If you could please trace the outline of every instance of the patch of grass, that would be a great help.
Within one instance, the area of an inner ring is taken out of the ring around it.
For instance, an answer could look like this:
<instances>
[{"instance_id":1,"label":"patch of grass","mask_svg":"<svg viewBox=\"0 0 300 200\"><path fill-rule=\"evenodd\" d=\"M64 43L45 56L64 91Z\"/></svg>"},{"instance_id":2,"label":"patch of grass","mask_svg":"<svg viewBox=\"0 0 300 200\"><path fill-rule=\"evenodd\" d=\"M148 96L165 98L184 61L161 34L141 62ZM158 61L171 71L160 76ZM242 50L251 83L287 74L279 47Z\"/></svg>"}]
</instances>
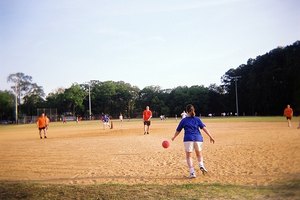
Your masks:
<instances>
[{"instance_id":1,"label":"patch of grass","mask_svg":"<svg viewBox=\"0 0 300 200\"><path fill-rule=\"evenodd\" d=\"M23 182L0 182L0 199L30 199L37 200L49 199L53 200L58 199L120 199L128 200L143 199L195 199L280 199L299 199L300 195L300 180L292 182L268 186L244 186L234 185L212 184L195 184L173 185L152 185L142 184L136 185L114 184L77 185L37 184L39 183Z\"/></svg>"}]
</instances>

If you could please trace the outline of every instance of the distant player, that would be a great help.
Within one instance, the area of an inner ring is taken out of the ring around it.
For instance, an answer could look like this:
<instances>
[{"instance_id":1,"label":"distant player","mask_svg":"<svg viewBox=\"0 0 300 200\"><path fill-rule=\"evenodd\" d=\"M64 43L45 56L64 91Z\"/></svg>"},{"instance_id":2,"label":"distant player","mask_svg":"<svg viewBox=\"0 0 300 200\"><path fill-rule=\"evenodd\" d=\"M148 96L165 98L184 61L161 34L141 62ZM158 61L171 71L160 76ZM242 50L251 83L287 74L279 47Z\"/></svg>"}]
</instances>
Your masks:
<instances>
[{"instance_id":1,"label":"distant player","mask_svg":"<svg viewBox=\"0 0 300 200\"><path fill-rule=\"evenodd\" d=\"M187 115L188 114L184 111L181 113L181 117L182 119L186 117Z\"/></svg>"},{"instance_id":2,"label":"distant player","mask_svg":"<svg viewBox=\"0 0 300 200\"><path fill-rule=\"evenodd\" d=\"M143 112L143 116L144 130L144 135L147 134L149 134L149 128L151 124L151 121L150 121L152 117L152 112L149 107L150 106L146 106L146 108Z\"/></svg>"},{"instance_id":3,"label":"distant player","mask_svg":"<svg viewBox=\"0 0 300 200\"><path fill-rule=\"evenodd\" d=\"M104 115L102 115L103 129L107 129L105 128L107 127L111 128L110 123L110 119L108 115L106 114Z\"/></svg>"},{"instance_id":4,"label":"distant player","mask_svg":"<svg viewBox=\"0 0 300 200\"><path fill-rule=\"evenodd\" d=\"M193 105L190 104L186 106L186 108L187 116L183 119L180 122L177 128L173 137L172 136L172 141L174 141L177 136L178 136L182 129L184 129L184 144L186 155L186 159L190 174L189 178L195 178L196 176L195 170L193 166L192 153L194 151L195 151L200 169L204 175L207 171L204 165L202 150L203 138L199 129L201 129L209 136L210 140L210 142L214 143L215 141L214 139L206 127L199 118L195 116L195 110Z\"/></svg>"},{"instance_id":5,"label":"distant player","mask_svg":"<svg viewBox=\"0 0 300 200\"><path fill-rule=\"evenodd\" d=\"M284 115L286 118L288 122L288 127L292 127L291 120L293 116L293 109L289 106L291 105L287 105L287 106L284 110Z\"/></svg>"},{"instance_id":6,"label":"distant player","mask_svg":"<svg viewBox=\"0 0 300 200\"><path fill-rule=\"evenodd\" d=\"M119 118L120 122L123 122L123 117L122 113L120 113Z\"/></svg>"},{"instance_id":7,"label":"distant player","mask_svg":"<svg viewBox=\"0 0 300 200\"><path fill-rule=\"evenodd\" d=\"M46 129L45 131L46 127L46 120L45 115L43 112L41 115L37 120L37 124L39 131L40 139L42 139L42 129L44 133L44 138L47 138L46 133Z\"/></svg>"},{"instance_id":8,"label":"distant player","mask_svg":"<svg viewBox=\"0 0 300 200\"><path fill-rule=\"evenodd\" d=\"M50 120L46 114L45 113L46 126L45 127L45 128L47 132L50 122Z\"/></svg>"},{"instance_id":9,"label":"distant player","mask_svg":"<svg viewBox=\"0 0 300 200\"><path fill-rule=\"evenodd\" d=\"M122 125L120 125L122 128L123 120L123 116L121 112L119 116L120 124Z\"/></svg>"}]
</instances>

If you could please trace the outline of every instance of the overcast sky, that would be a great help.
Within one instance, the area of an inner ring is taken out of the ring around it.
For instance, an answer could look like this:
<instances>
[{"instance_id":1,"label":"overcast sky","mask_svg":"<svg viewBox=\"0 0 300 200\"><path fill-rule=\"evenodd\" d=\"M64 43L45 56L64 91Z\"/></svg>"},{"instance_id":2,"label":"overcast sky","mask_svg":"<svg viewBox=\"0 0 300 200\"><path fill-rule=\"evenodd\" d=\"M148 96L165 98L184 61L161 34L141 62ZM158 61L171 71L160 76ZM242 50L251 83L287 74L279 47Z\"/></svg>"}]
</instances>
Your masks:
<instances>
[{"instance_id":1,"label":"overcast sky","mask_svg":"<svg viewBox=\"0 0 300 200\"><path fill-rule=\"evenodd\" d=\"M7 83L7 77L11 74L19 72L32 76L33 82L43 87L46 94L60 87L68 88L73 83L83 83L93 80L105 81L109 80L118 81L124 81L142 89L146 86L159 85L164 89L182 86L221 84L220 78L230 69L246 63L249 58L254 58L280 46L287 46L300 39L300 1L296 0L147 0L0 0L0 90L10 89L11 83Z\"/></svg>"}]
</instances>

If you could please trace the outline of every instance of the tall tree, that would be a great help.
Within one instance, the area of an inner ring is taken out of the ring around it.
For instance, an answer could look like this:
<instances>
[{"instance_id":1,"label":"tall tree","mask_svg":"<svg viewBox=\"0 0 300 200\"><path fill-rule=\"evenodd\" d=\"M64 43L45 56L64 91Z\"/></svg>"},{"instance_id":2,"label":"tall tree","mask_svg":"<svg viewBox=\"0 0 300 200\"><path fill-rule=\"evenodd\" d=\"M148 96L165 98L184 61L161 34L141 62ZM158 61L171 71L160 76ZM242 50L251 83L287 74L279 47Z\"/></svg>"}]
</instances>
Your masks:
<instances>
[{"instance_id":1,"label":"tall tree","mask_svg":"<svg viewBox=\"0 0 300 200\"><path fill-rule=\"evenodd\" d=\"M249 59L247 63L239 66L238 68L228 70L222 78L223 85L226 90L228 97L228 103L227 107L232 109L235 104L234 98L235 98L234 76L242 76L238 81L239 110L247 115L278 115L282 113L282 109L288 104L291 104L294 108L296 113L300 113L300 81L299 77L300 69L300 42L298 41L292 45L285 47L278 47L263 55L255 57L257 59Z\"/></svg>"},{"instance_id":2,"label":"tall tree","mask_svg":"<svg viewBox=\"0 0 300 200\"><path fill-rule=\"evenodd\" d=\"M19 72L20 73L11 74L8 76L7 81L10 82L14 83L14 85L10 87L13 89L13 90L15 94L15 119L18 124L18 106L21 102L23 96L24 96L33 89L33 86L35 86L32 82L32 77Z\"/></svg>"},{"instance_id":3,"label":"tall tree","mask_svg":"<svg viewBox=\"0 0 300 200\"><path fill-rule=\"evenodd\" d=\"M14 116L13 117L14 103L14 94L13 96L12 92L6 91L0 91L0 120L12 120Z\"/></svg>"},{"instance_id":4,"label":"tall tree","mask_svg":"<svg viewBox=\"0 0 300 200\"><path fill-rule=\"evenodd\" d=\"M79 84L74 83L70 88L66 89L64 93L65 99L67 103L69 109L72 110L73 114L74 115L75 115L77 110L75 109L83 109L83 102L84 98L88 95L82 89Z\"/></svg>"}]
</instances>

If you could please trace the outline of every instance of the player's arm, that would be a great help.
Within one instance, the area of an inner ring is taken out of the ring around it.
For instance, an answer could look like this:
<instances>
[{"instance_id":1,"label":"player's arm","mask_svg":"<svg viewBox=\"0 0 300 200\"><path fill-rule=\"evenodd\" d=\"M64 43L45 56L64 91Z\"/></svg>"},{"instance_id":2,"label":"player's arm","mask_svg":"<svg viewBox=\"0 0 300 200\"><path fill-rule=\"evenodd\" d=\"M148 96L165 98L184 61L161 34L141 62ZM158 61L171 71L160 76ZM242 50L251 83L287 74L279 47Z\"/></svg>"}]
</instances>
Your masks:
<instances>
[{"instance_id":1,"label":"player's arm","mask_svg":"<svg viewBox=\"0 0 300 200\"><path fill-rule=\"evenodd\" d=\"M212 143L216 142L215 141L214 139L207 128L205 127L203 127L202 130L209 136L211 144Z\"/></svg>"},{"instance_id":2,"label":"player's arm","mask_svg":"<svg viewBox=\"0 0 300 200\"><path fill-rule=\"evenodd\" d=\"M171 139L173 142L178 135L179 135L180 131L175 130L177 131L175 132L173 137Z\"/></svg>"}]
</instances>

